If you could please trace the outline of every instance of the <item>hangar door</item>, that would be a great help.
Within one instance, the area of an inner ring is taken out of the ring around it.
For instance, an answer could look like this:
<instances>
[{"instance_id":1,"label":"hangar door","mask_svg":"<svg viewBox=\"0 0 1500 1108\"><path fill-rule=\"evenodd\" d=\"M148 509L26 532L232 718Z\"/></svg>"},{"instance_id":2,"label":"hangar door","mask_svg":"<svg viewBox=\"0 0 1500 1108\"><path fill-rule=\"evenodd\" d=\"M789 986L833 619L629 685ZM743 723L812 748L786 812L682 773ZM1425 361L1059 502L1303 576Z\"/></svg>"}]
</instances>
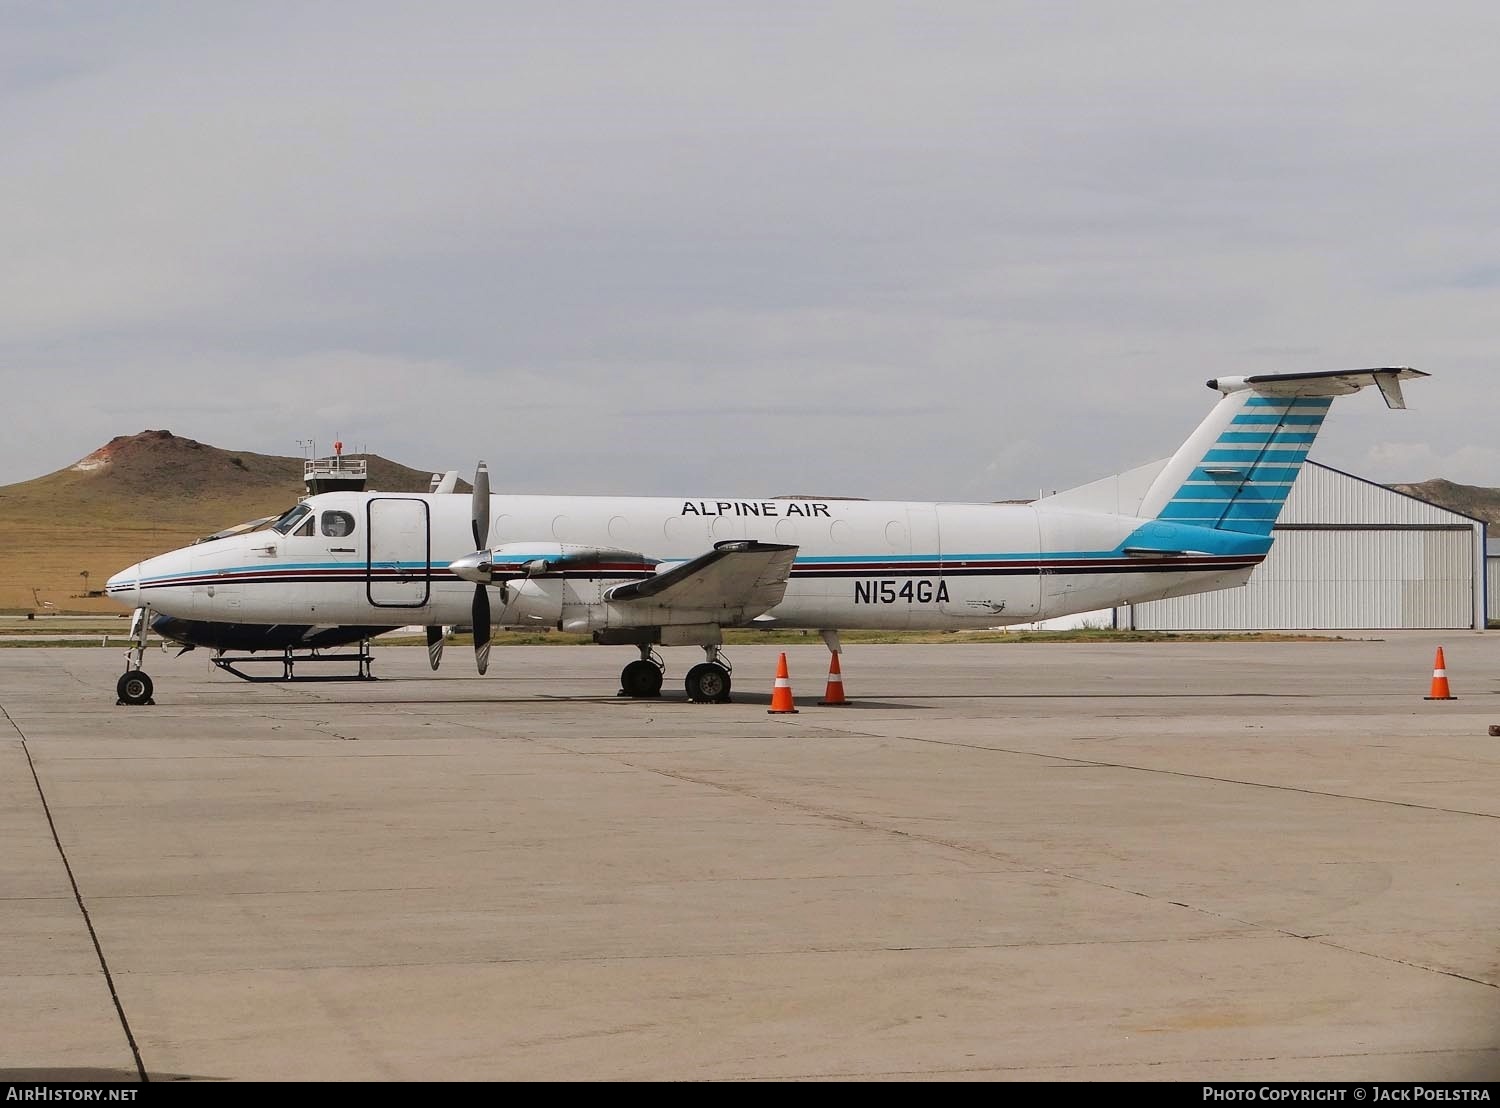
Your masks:
<instances>
[{"instance_id":1,"label":"hangar door","mask_svg":"<svg viewBox=\"0 0 1500 1108\"><path fill-rule=\"evenodd\" d=\"M1160 630L1281 630L1439 628L1469 628L1474 621L1474 531L1471 527L1333 528L1311 527L1277 529L1271 554L1244 587L1135 605L1133 616L1136 628Z\"/></svg>"}]
</instances>

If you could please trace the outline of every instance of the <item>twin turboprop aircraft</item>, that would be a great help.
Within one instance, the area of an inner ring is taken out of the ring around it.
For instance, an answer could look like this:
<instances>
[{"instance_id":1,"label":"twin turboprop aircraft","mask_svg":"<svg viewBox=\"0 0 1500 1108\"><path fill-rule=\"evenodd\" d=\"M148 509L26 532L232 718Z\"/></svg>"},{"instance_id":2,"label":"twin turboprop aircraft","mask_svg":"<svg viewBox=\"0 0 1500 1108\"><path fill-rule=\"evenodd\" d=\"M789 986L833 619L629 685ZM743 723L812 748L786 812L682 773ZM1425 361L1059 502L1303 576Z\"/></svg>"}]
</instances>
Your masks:
<instances>
[{"instance_id":1,"label":"twin turboprop aircraft","mask_svg":"<svg viewBox=\"0 0 1500 1108\"><path fill-rule=\"evenodd\" d=\"M107 595L137 609L137 636L117 691L123 703L149 703L153 685L140 666L151 611L161 631L190 626L221 654L236 644L285 650L287 680L294 661L328 660L316 650L408 624L426 625L433 669L438 668L445 626L472 624L478 670L486 669L492 626L586 632L598 643L635 647L640 654L621 673L621 693L646 698L660 693L665 668L656 646L699 646L707 657L684 677L687 697L695 701L727 701L732 679L722 648L724 627L800 628L820 631L836 653L839 629L982 629L1244 584L1270 550L1274 524L1334 398L1375 384L1390 407L1404 407L1400 381L1428 374L1401 367L1217 378L1208 382L1222 397L1171 459L1022 505L845 500L570 497L493 494L482 462L471 495L332 492L307 497L265 529L223 536L140 562L109 579Z\"/></svg>"}]
</instances>

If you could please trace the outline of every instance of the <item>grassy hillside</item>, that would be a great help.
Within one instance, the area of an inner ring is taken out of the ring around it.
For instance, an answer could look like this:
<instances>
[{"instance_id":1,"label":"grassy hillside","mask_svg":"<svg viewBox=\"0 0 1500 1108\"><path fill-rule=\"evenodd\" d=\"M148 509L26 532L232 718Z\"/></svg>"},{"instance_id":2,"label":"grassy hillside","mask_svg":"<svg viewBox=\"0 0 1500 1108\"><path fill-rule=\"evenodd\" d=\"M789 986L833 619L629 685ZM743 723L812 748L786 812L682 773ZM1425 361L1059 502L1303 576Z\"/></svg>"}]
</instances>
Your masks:
<instances>
[{"instance_id":1,"label":"grassy hillside","mask_svg":"<svg viewBox=\"0 0 1500 1108\"><path fill-rule=\"evenodd\" d=\"M1395 490L1464 514L1484 520L1493 527L1500 526L1500 488L1493 488L1458 484L1441 478L1417 483L1391 485Z\"/></svg>"},{"instance_id":2,"label":"grassy hillside","mask_svg":"<svg viewBox=\"0 0 1500 1108\"><path fill-rule=\"evenodd\" d=\"M117 604L85 593L102 588L107 577L136 561L180 546L233 524L285 511L304 493L302 459L223 450L163 431L118 437L69 468L29 481L0 487L0 610L120 611ZM368 455L369 487L389 491L427 491L432 471L414 469Z\"/></svg>"}]
</instances>

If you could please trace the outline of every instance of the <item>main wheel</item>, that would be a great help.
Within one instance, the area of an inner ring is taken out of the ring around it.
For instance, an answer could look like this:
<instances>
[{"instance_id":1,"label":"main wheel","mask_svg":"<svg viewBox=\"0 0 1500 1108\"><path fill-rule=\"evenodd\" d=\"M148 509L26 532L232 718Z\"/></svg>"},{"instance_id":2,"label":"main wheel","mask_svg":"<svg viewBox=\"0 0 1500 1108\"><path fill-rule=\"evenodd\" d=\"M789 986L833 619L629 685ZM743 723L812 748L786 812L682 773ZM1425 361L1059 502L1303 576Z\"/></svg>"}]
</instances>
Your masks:
<instances>
[{"instance_id":1,"label":"main wheel","mask_svg":"<svg viewBox=\"0 0 1500 1108\"><path fill-rule=\"evenodd\" d=\"M140 670L133 670L123 674L117 683L117 697L120 702L131 705L142 705L152 702L153 682L145 672Z\"/></svg>"},{"instance_id":2,"label":"main wheel","mask_svg":"<svg viewBox=\"0 0 1500 1108\"><path fill-rule=\"evenodd\" d=\"M648 698L658 696L663 682L663 675L661 669L651 662L643 659L638 659L625 666L620 677L622 694L635 698Z\"/></svg>"},{"instance_id":3,"label":"main wheel","mask_svg":"<svg viewBox=\"0 0 1500 1108\"><path fill-rule=\"evenodd\" d=\"M702 663L691 668L685 677L685 687L689 701L700 702L728 702L730 698L731 679L728 670L716 663Z\"/></svg>"}]
</instances>

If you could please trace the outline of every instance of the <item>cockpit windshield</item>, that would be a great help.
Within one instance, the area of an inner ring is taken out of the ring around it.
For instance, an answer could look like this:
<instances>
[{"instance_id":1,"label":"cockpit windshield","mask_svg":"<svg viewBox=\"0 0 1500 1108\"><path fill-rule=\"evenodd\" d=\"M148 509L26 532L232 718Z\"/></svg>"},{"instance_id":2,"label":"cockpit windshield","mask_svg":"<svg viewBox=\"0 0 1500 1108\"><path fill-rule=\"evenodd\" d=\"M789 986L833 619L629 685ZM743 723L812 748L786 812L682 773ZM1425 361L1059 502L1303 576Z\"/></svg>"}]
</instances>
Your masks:
<instances>
[{"instance_id":1,"label":"cockpit windshield","mask_svg":"<svg viewBox=\"0 0 1500 1108\"><path fill-rule=\"evenodd\" d=\"M310 513L311 509L304 504L298 504L278 518L271 526L273 530L283 535L287 534Z\"/></svg>"},{"instance_id":2,"label":"cockpit windshield","mask_svg":"<svg viewBox=\"0 0 1500 1108\"><path fill-rule=\"evenodd\" d=\"M236 525L194 540L192 545L214 541L254 531L278 521L281 517L269 516Z\"/></svg>"}]
</instances>

